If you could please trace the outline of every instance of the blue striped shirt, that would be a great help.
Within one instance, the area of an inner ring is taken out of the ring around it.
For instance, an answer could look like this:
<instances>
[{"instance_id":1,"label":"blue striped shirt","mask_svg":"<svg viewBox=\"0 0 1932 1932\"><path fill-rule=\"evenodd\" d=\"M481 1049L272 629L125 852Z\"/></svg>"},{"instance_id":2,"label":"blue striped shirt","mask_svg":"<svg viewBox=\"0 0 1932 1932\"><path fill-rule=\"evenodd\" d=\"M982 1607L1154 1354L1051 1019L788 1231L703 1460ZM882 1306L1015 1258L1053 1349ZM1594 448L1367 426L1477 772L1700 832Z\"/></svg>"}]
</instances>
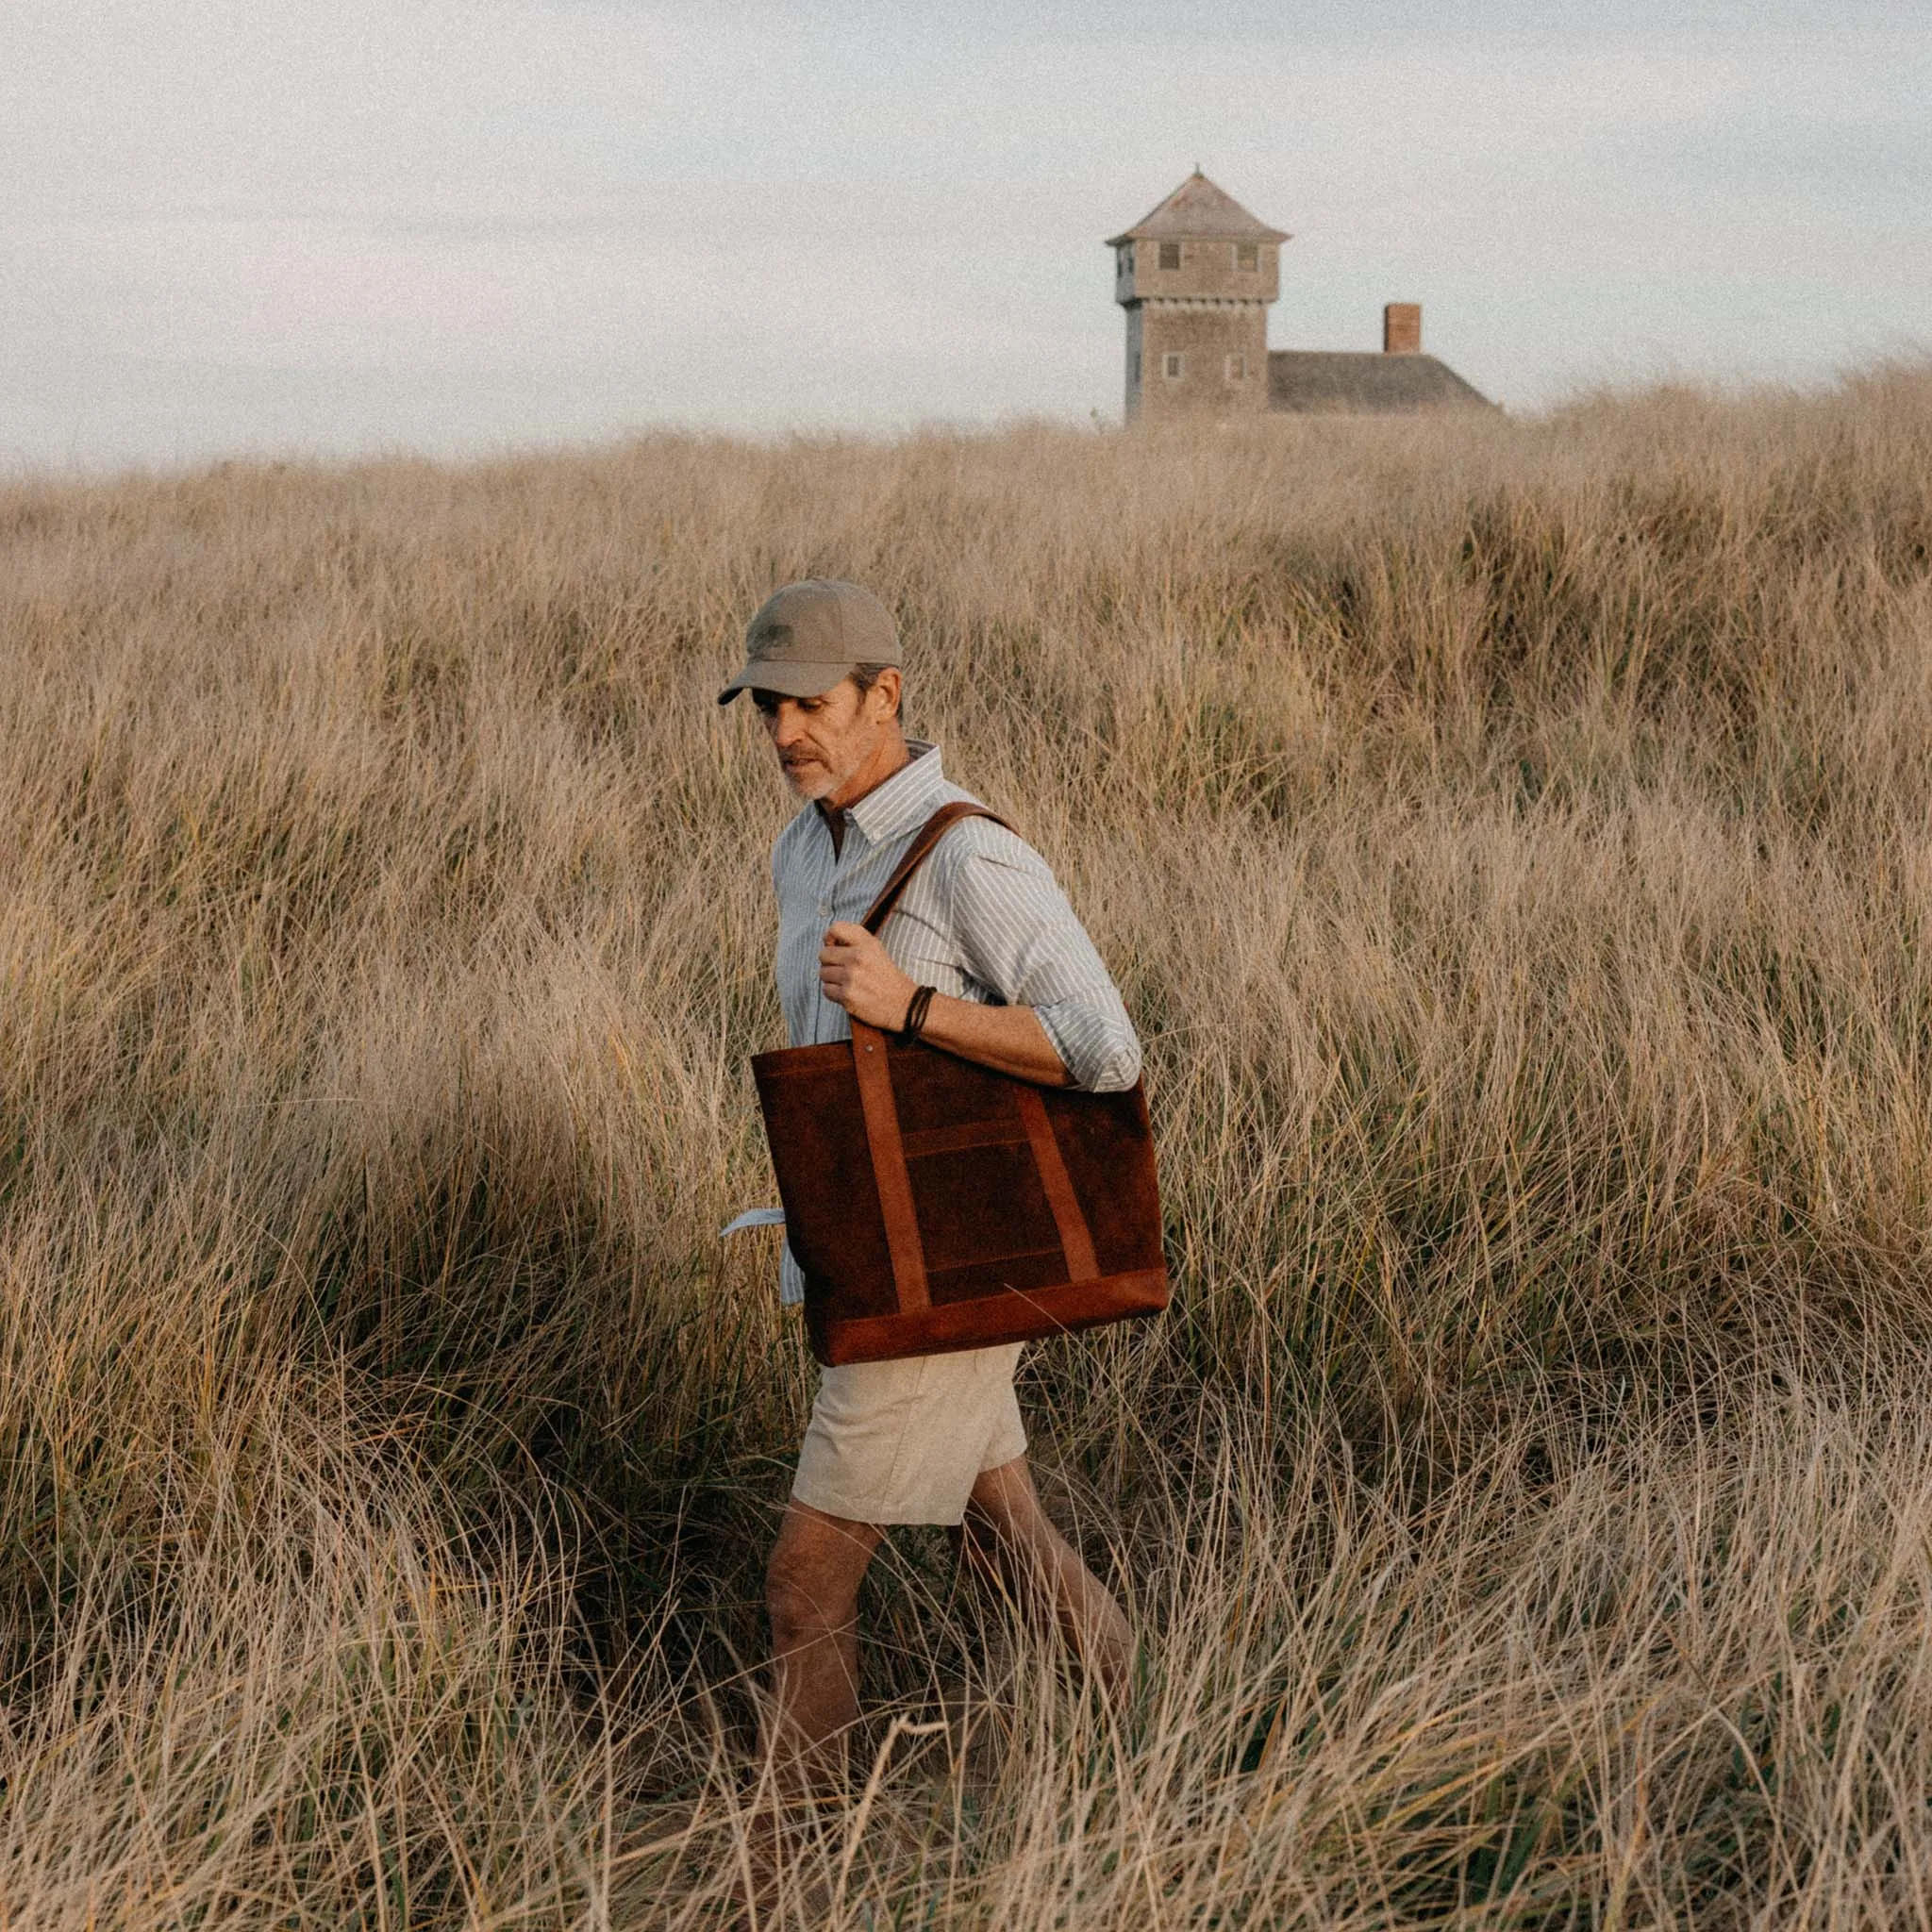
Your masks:
<instances>
[{"instance_id":1,"label":"blue striped shirt","mask_svg":"<svg viewBox=\"0 0 1932 1932\"><path fill-rule=\"evenodd\" d=\"M1111 978L1044 861L1017 835L982 818L954 824L912 876L879 936L893 961L915 980L956 998L1032 1008L1075 1087L1095 1091L1124 1090L1140 1076L1141 1046ZM911 761L845 811L841 851L835 855L829 828L816 805L808 806L787 825L773 848L773 872L778 905L777 982L791 1045L814 1044L850 1038L849 1017L820 987L819 956L826 927L838 921L860 922L919 830L941 806L974 796L945 779L938 747L913 741ZM803 1299L803 1276L787 1247L783 1257L780 1292L787 1303Z\"/></svg>"}]
</instances>

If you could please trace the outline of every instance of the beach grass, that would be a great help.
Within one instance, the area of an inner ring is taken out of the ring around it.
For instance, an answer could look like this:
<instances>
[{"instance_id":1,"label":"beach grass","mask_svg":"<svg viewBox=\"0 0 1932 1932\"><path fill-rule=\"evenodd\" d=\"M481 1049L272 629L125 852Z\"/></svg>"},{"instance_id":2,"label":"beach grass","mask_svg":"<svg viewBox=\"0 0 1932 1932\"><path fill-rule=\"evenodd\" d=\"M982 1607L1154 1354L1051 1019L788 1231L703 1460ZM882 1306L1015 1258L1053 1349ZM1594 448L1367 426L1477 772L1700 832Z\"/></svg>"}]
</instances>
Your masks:
<instances>
[{"instance_id":1,"label":"beach grass","mask_svg":"<svg viewBox=\"0 0 1932 1932\"><path fill-rule=\"evenodd\" d=\"M1021 1391L1048 1505L1129 1606L1142 1642L1129 1706L1113 1712L1009 1608L957 1586L938 1534L896 1534L866 1589L868 1715L851 1792L799 1812L769 1924L835 1927L1906 1926L1932 1919L1932 373L1901 363L1812 392L1591 394L1534 419L1287 420L1164 438L1022 425L997 434L750 442L656 434L607 451L477 464L274 465L0 486L0 1921L23 1926L712 1926L732 1923L759 1826L756 1722L762 1560L812 1385L768 1234L717 1239L732 1213L774 1198L746 1058L779 1041L767 848L791 808L753 718L712 702L765 591L805 574L866 581L901 618L911 726L1047 856L1118 977L1145 1042L1176 1300L1162 1322L1032 1349Z\"/></svg>"}]
</instances>

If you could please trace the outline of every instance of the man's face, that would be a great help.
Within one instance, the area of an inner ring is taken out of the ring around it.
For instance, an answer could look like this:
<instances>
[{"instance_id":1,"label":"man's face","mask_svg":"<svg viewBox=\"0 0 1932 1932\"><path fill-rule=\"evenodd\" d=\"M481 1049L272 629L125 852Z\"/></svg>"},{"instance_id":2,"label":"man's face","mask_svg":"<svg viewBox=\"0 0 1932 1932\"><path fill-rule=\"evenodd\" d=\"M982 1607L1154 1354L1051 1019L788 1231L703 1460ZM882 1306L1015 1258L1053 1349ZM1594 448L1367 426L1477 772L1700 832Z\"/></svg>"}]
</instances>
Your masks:
<instances>
[{"instance_id":1,"label":"man's face","mask_svg":"<svg viewBox=\"0 0 1932 1932\"><path fill-rule=\"evenodd\" d=\"M800 699L757 689L751 694L779 760L785 778L798 798L809 802L829 798L846 787L878 750L894 714L886 678L862 694L848 676L824 694Z\"/></svg>"}]
</instances>

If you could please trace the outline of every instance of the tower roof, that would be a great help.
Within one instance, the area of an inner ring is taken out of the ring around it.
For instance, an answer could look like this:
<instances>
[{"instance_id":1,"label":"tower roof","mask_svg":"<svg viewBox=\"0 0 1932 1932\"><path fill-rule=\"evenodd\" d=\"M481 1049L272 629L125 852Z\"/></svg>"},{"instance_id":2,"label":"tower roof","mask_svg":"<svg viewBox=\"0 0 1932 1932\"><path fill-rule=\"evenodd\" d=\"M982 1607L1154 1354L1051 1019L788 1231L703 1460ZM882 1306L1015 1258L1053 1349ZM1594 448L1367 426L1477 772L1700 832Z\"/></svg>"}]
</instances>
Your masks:
<instances>
[{"instance_id":1,"label":"tower roof","mask_svg":"<svg viewBox=\"0 0 1932 1932\"><path fill-rule=\"evenodd\" d=\"M1197 169L1140 223L1108 241L1108 247L1141 239L1196 239L1283 242L1291 237L1263 224Z\"/></svg>"}]
</instances>

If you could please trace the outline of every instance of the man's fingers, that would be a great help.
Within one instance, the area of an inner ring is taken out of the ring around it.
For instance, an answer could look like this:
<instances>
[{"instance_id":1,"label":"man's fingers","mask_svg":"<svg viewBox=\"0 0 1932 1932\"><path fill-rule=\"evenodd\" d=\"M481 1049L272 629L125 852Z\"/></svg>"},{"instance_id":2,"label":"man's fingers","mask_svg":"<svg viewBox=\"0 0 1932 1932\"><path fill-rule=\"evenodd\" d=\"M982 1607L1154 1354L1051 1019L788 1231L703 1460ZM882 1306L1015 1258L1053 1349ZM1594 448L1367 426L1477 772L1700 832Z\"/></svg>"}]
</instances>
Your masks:
<instances>
[{"instance_id":1,"label":"man's fingers","mask_svg":"<svg viewBox=\"0 0 1932 1932\"><path fill-rule=\"evenodd\" d=\"M841 1007L851 1007L855 998L877 1007L881 1000L876 993L867 991L882 964L891 967L882 944L860 924L841 920L827 928L820 953L820 974L823 995Z\"/></svg>"},{"instance_id":2,"label":"man's fingers","mask_svg":"<svg viewBox=\"0 0 1932 1932\"><path fill-rule=\"evenodd\" d=\"M828 929L821 947L820 959L822 968L836 963L848 968L856 965L863 955L866 944L872 938L863 927L842 923Z\"/></svg>"}]
</instances>

